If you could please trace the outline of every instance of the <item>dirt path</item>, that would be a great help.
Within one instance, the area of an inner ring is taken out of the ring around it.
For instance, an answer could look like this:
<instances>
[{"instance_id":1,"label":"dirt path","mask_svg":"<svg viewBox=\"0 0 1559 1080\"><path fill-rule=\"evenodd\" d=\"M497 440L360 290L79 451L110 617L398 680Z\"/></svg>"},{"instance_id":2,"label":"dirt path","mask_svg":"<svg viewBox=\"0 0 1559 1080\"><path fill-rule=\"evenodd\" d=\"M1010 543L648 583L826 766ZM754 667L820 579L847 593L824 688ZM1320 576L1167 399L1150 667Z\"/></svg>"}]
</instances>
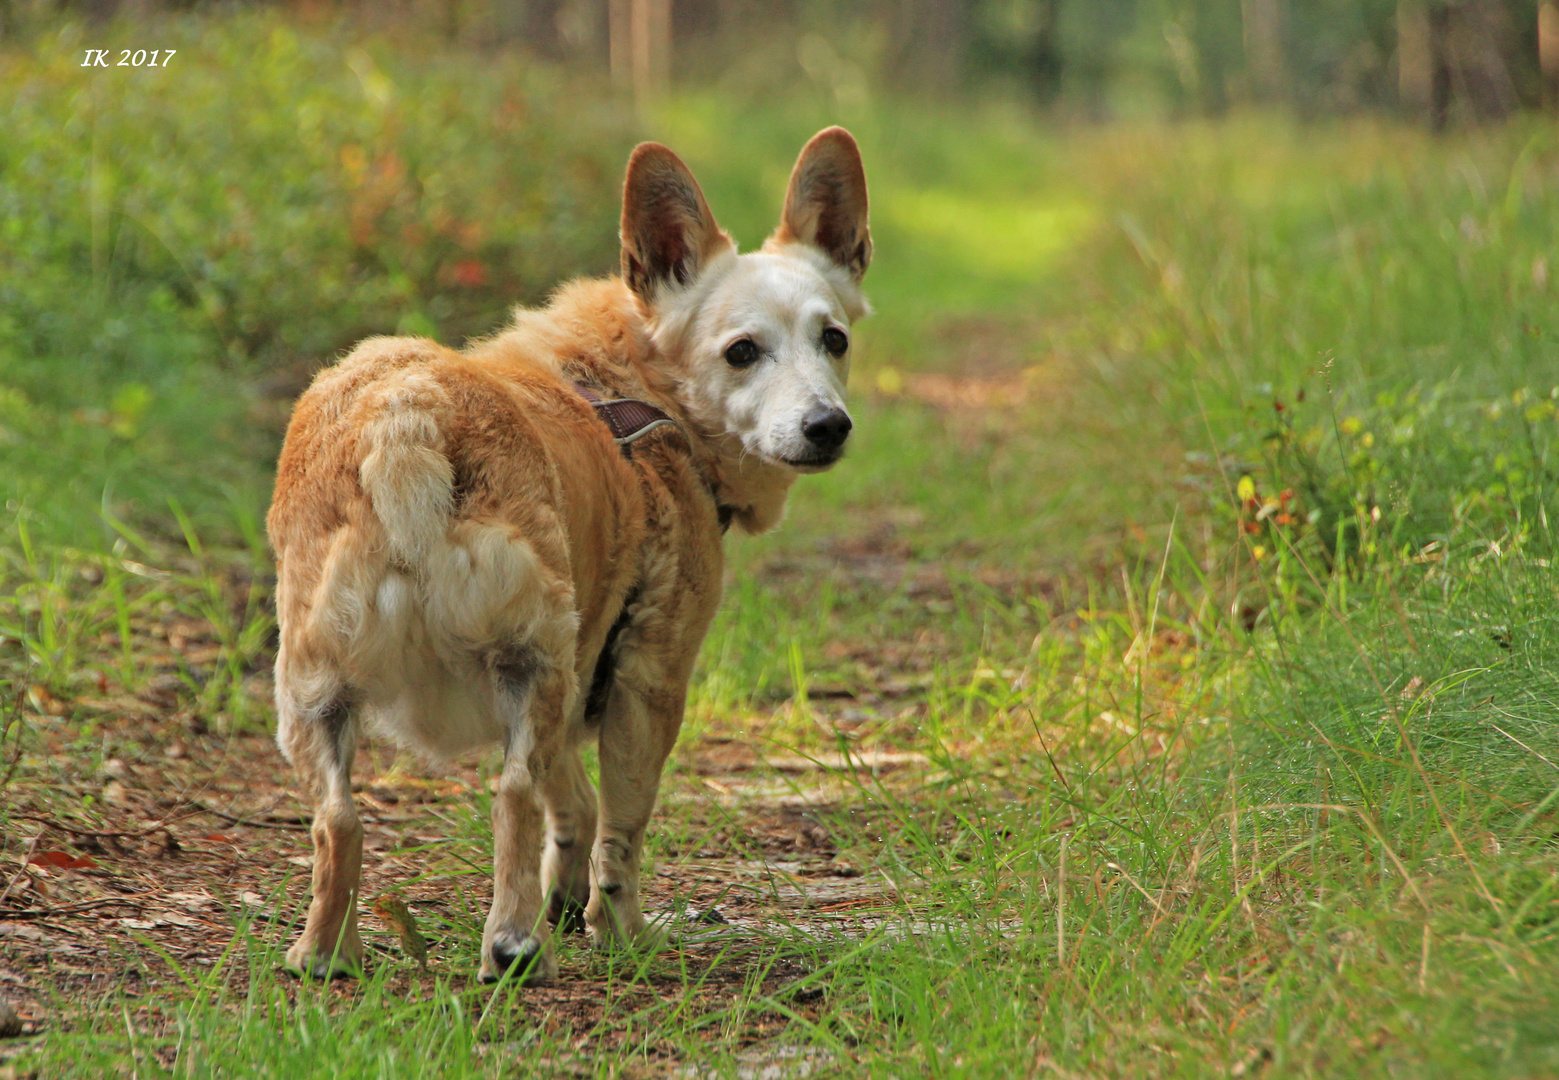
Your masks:
<instances>
[{"instance_id":1,"label":"dirt path","mask_svg":"<svg viewBox=\"0 0 1559 1080\"><path fill-rule=\"evenodd\" d=\"M248 976L243 933L284 948L305 904L311 851L305 805L287 784L291 773L270 739L258 736L189 735L178 722L141 715L99 721L103 740L118 749L92 777L64 762L54 784L29 787L13 807L12 868L0 910L0 995L12 1000L30 1033L72 1022L71 1008L115 991L145 1001L143 1021L155 1031L179 979L174 962L196 977L222 960L240 934L238 962L228 964L227 979L240 983ZM714 738L692 747L664 793L658 859L646 883L646 909L673 920L684 958L703 967L706 992L746 979L755 964L772 965L762 944L778 928L793 928L817 939L855 934L895 898L887 879L841 859L825 820L848 788L842 762L782 756L766 763L745 746ZM406 899L432 944L427 973L406 962L391 930L369 911L360 916L372 964L394 964L397 987L409 995L430 992L434 978L472 979L481 918L490 897L490 850L478 809L482 775L470 765L443 776L426 773L397 758L384 770L365 747L355 792L366 829L363 904L390 890ZM565 949L560 987L528 992L533 1007L577 1028L593 1025L606 1006L605 977L583 949ZM851 763L865 775L921 766L919 755L867 754ZM29 715L47 744L71 739L69 719ZM765 976L777 983L803 973L780 965ZM682 974L667 974L666 992L685 990Z\"/></svg>"}]
</instances>

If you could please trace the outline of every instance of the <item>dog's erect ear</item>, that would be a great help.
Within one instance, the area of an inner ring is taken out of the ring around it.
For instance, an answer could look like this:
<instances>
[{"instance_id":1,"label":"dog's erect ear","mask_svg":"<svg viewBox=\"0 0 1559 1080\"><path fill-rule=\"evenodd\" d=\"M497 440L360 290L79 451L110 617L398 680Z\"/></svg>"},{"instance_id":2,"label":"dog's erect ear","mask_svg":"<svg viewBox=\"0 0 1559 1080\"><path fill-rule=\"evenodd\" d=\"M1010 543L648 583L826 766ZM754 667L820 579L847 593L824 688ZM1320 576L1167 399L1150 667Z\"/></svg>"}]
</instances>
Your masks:
<instances>
[{"instance_id":1,"label":"dog's erect ear","mask_svg":"<svg viewBox=\"0 0 1559 1080\"><path fill-rule=\"evenodd\" d=\"M630 158L625 179L621 231L623 276L632 291L652 305L662 286L684 287L694 280L705 261L731 240L718 226L690 169L671 151L661 144L645 143L638 146Z\"/></svg>"},{"instance_id":2,"label":"dog's erect ear","mask_svg":"<svg viewBox=\"0 0 1559 1080\"><path fill-rule=\"evenodd\" d=\"M872 245L868 225L868 201L866 180L857 143L845 129L835 126L817 133L801 151L790 178L781 223L770 241L774 246L800 241L817 247L859 282L871 259Z\"/></svg>"}]
</instances>

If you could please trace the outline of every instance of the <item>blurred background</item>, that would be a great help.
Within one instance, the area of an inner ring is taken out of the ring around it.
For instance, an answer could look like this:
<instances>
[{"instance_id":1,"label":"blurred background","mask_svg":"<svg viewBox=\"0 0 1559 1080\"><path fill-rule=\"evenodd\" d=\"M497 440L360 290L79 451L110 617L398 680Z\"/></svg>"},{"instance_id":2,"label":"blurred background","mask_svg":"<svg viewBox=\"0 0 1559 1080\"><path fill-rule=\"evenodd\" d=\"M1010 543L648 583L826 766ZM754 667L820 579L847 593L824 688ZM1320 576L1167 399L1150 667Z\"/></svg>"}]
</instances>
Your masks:
<instances>
[{"instance_id":1,"label":"blurred background","mask_svg":"<svg viewBox=\"0 0 1559 1080\"><path fill-rule=\"evenodd\" d=\"M417 36L429 51L459 48L522 50L534 58L592 72L641 97L683 85L723 84L737 90L783 90L799 79L818 82L856 103L872 86L920 95L1002 93L1093 121L1140 114L1211 114L1252 101L1286 102L1317 113L1367 108L1433 110L1438 123L1454 108L1490 118L1542 101L1544 71L1553 79L1559 5L1543 0L1250 0L813 0L389 0L383 3L208 4L162 0L9 0L0 10L7 33L24 38L73 15L99 24L117 18L140 21L170 13L264 10L298 21Z\"/></svg>"},{"instance_id":2,"label":"blurred background","mask_svg":"<svg viewBox=\"0 0 1559 1080\"><path fill-rule=\"evenodd\" d=\"M1324 158L1345 129L1384 146L1404 133L1498 123L1553 103L1559 64L1559 4L1534 0L1107 0L477 0L267 4L4 0L0 4L0 367L10 503L40 507L38 526L68 535L97 530L105 506L132 517L170 473L189 471L190 501L210 525L231 515L212 504L263 502L263 478L247 471L273 452L278 415L254 423L266 400L285 402L319 363L368 333L429 333L455 343L498 326L511 303L537 301L560 278L614 267L617 187L626 150L641 136L667 139L702 172L720 216L750 245L769 228L791 156L809 132L835 121L858 129L874 181L880 254L872 283L884 317L864 366L913 367L925 359L928 323L955 319L953 350L990 336L955 321L1041 312L1057 261L1102 234L1125 237L1106 191L1140 199L1200 144L1239 169L1310 142Z\"/></svg>"},{"instance_id":3,"label":"blurred background","mask_svg":"<svg viewBox=\"0 0 1559 1080\"><path fill-rule=\"evenodd\" d=\"M1463 393L1513 392L1552 356L1529 328L1548 302L1559 4L1534 0L865 0L397 0L381 3L177 3L154 0L0 1L0 479L10 512L41 536L91 546L123 540L122 526L179 539L169 493L195 527L257 545L270 468L290 402L318 366L370 333L429 334L455 345L498 328L512 304L539 302L560 279L615 268L619 182L627 151L642 137L668 141L698 173L722 222L749 248L771 229L794 152L820 126L842 122L862 140L879 252L867 284L879 313L861 336L853 389L863 409L880 408L881 469L865 428L854 480L829 477L799 503L799 523L862 504L921 524L890 529L919 554L947 554L974 513L1001 558L1078 559L1103 534L1109 546L1213 484L1184 457L1253 438L1251 401L1318 378L1364 399L1449 377ZM932 494L902 491L900 456L952 441L921 463ZM983 488L934 479L946 476L984 475Z\"/></svg>"}]
</instances>

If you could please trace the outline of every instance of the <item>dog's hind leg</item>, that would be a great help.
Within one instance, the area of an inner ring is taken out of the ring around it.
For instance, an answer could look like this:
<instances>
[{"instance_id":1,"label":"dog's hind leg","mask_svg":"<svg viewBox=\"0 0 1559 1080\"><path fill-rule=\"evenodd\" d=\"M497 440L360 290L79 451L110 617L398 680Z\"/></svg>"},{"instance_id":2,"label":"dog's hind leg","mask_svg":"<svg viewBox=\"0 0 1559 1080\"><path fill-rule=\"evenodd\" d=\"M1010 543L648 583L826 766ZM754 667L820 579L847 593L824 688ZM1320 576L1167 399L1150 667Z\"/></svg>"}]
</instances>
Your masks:
<instances>
[{"instance_id":1,"label":"dog's hind leg","mask_svg":"<svg viewBox=\"0 0 1559 1080\"><path fill-rule=\"evenodd\" d=\"M493 982L512 969L517 979L531 985L552 983L556 977L556 964L544 916L539 872L543 834L543 813L540 794L557 756L570 689L571 669L531 647L514 646L487 658L499 715L507 730L505 757L492 812L495 853L494 895L484 934L480 975L484 982Z\"/></svg>"},{"instance_id":2,"label":"dog's hind leg","mask_svg":"<svg viewBox=\"0 0 1559 1080\"><path fill-rule=\"evenodd\" d=\"M357 898L362 862L363 830L352 799L350 778L356 743L356 717L351 695L341 686L299 710L291 687L278 681L279 720L278 739L289 758L315 788L315 813L311 832L314 843L312 896L303 933L286 954L286 967L301 974L322 978L361 972L363 949L357 926Z\"/></svg>"},{"instance_id":3,"label":"dog's hind leg","mask_svg":"<svg viewBox=\"0 0 1559 1080\"><path fill-rule=\"evenodd\" d=\"M577 749L570 748L561 752L542 784L542 794L546 809L547 835L542 861L542 885L548 904L549 918L562 929L584 930L583 914L590 894L589 856L596 829L596 792L585 771Z\"/></svg>"}]
</instances>

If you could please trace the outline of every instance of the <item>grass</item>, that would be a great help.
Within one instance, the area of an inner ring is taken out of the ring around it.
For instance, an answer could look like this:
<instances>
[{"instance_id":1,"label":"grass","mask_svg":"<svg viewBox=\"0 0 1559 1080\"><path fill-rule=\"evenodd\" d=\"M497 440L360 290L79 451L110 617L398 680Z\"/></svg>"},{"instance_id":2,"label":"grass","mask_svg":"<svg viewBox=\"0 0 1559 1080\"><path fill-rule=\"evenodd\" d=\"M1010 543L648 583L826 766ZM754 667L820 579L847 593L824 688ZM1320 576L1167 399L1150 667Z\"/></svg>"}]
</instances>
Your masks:
<instances>
[{"instance_id":1,"label":"grass","mask_svg":"<svg viewBox=\"0 0 1559 1080\"><path fill-rule=\"evenodd\" d=\"M265 902L224 907L227 951L159 955L162 938L115 948L120 981L43 993L45 1025L11 1065L61 1074L222 1075L1538 1076L1559 1070L1559 891L1554 538L1556 132L1537 119L1438 139L1368 119L1305 128L1266 114L1211 123L1056 131L1017 111L795 94L753 102L727 89L672 100L646 124L688 157L725 222L750 246L770 227L794 148L822 124L843 118L862 139L873 184L876 306L853 379L860 441L842 468L798 486L789 522L771 537L733 543L728 597L707 644L648 855L671 908L731 907L744 891L768 896L761 920L727 943L603 958L565 940L561 967L575 997L472 986L488 840L480 775L414 834L405 882L441 943L431 977L411 980L383 932L367 980L321 989L273 973L303 889L245 845L234 856ZM21 703L5 723L8 801L87 828L114 828L108 763L149 771L175 737L238 758L266 723L267 581L258 524L269 433L222 442L182 473L180 446L258 413L249 386L296 350L336 348L323 337L229 347L177 293L158 309L149 265L123 263L110 310L67 295L92 261L90 214L68 194L49 204L86 222L6 266L7 316L5 468L16 490L0 614L0 668ZM432 270L408 307L372 300L383 271L361 271L368 299L264 293L266 261L232 263L233 290L317 333L387 331L452 294ZM408 59L396 41L348 42L305 28L284 49L289 72L355 44L395 78L474 88L438 122L469 126L512 79L554 86L557 75ZM288 213L345 213L328 191L270 198L307 160L338 161L357 103L321 112L321 141L248 180L262 248ZM772 841L785 795L805 795L836 861L864 871L862 903L830 916L827 885ZM49 365L72 350L36 328L50 312L79 312L68 334L104 333L123 313L124 372L81 393ZM101 700L164 688L172 701L145 733L116 722ZM817 762L758 768L748 787L706 763L729 745ZM44 117L67 73L36 58L6 71ZM189 22L180 30L218 55L278 23ZM218 123L216 106L175 105L173 84L139 106L169 125ZM255 116L282 114L271 94L327 93L256 75ZM611 110L558 92L537 126ZM891 750L925 755L902 770L842 766ZM20 817L9 819L5 877L24 872ZM606 179L580 218L607 229L612 214ZM599 240L567 241L556 258L593 266ZM397 211L421 221L432 197L425 182ZM327 236L303 264L349 252ZM182 341L153 386L150 357ZM736 890L704 889L705 865ZM198 623L199 647L173 640Z\"/></svg>"}]
</instances>

